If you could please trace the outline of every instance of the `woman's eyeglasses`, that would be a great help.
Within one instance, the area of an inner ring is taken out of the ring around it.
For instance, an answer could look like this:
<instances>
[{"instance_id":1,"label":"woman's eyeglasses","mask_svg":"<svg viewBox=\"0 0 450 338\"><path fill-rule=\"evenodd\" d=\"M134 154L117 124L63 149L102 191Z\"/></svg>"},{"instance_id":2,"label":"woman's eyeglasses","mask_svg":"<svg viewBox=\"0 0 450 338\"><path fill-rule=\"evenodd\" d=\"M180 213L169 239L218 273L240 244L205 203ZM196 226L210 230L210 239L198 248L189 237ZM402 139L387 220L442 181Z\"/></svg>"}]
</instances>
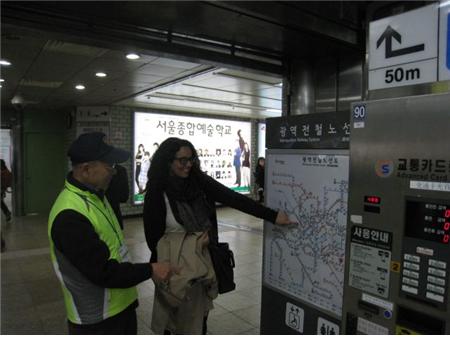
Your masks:
<instances>
[{"instance_id":1,"label":"woman's eyeglasses","mask_svg":"<svg viewBox=\"0 0 450 338\"><path fill-rule=\"evenodd\" d=\"M175 158L182 166L186 166L189 163L194 164L196 157L194 156L190 157L183 157Z\"/></svg>"}]
</instances>

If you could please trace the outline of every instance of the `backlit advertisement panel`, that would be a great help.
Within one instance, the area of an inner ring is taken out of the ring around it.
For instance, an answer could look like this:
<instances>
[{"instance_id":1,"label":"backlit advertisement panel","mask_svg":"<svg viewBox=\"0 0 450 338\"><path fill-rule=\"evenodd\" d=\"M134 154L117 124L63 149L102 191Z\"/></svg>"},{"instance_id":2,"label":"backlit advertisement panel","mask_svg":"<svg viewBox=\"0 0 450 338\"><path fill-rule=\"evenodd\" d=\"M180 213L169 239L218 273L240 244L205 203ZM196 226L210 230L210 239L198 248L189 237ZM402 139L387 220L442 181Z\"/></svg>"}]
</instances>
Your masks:
<instances>
[{"instance_id":1,"label":"backlit advertisement panel","mask_svg":"<svg viewBox=\"0 0 450 338\"><path fill-rule=\"evenodd\" d=\"M204 118L188 116L135 112L134 121L133 185L133 204L139 204L143 203L147 180L147 173L151 164L151 158L161 143L169 137L176 137L189 140L197 150L202 171L233 190L243 193L250 193L250 178L252 165L251 160L251 123L247 122L210 118Z\"/></svg>"}]
</instances>

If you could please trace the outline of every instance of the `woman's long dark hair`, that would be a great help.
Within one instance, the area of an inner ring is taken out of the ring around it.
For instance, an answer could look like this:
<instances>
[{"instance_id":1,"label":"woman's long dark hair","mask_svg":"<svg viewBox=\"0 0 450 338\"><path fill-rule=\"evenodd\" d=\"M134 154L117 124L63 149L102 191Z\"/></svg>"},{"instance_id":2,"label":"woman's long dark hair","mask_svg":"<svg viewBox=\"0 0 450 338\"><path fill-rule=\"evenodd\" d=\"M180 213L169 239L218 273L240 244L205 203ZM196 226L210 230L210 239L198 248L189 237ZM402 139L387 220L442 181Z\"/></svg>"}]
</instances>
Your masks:
<instances>
[{"instance_id":1,"label":"woman's long dark hair","mask_svg":"<svg viewBox=\"0 0 450 338\"><path fill-rule=\"evenodd\" d=\"M163 189L166 187L168 178L170 173L170 166L174 159L176 154L183 146L191 148L193 158L195 159L192 165L190 176L198 177L203 174L201 171L197 153L192 143L187 140L173 137L171 137L162 142L159 147L153 155L150 168L148 172L148 180L146 188L147 191L156 187Z\"/></svg>"}]
</instances>

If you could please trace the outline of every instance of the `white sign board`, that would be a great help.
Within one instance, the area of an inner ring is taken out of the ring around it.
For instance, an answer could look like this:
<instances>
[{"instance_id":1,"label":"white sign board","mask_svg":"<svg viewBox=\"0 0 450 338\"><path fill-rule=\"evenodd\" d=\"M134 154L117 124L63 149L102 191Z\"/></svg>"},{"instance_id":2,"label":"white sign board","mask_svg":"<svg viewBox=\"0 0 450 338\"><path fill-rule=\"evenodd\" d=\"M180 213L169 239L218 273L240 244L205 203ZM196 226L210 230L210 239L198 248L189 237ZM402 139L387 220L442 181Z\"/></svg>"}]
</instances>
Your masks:
<instances>
[{"instance_id":1,"label":"white sign board","mask_svg":"<svg viewBox=\"0 0 450 338\"><path fill-rule=\"evenodd\" d=\"M276 210L284 210L292 219L299 222L299 226L279 228L266 221L264 228L264 262L263 283L271 287L337 316L341 316L343 296L345 241L347 217L348 177L349 157L344 155L322 154L268 154L266 160L266 204Z\"/></svg>"},{"instance_id":2,"label":"white sign board","mask_svg":"<svg viewBox=\"0 0 450 338\"><path fill-rule=\"evenodd\" d=\"M439 81L450 80L450 1L443 1L440 6L440 18L439 51Z\"/></svg>"},{"instance_id":3,"label":"white sign board","mask_svg":"<svg viewBox=\"0 0 450 338\"><path fill-rule=\"evenodd\" d=\"M437 81L437 70L438 45L437 41L438 31L438 4L433 4L412 11L371 22L369 29L369 90L396 87Z\"/></svg>"},{"instance_id":4,"label":"white sign board","mask_svg":"<svg viewBox=\"0 0 450 338\"><path fill-rule=\"evenodd\" d=\"M336 324L321 317L318 317L317 334L318 335L339 335L339 325Z\"/></svg>"},{"instance_id":5,"label":"white sign board","mask_svg":"<svg viewBox=\"0 0 450 338\"><path fill-rule=\"evenodd\" d=\"M295 305L288 302L287 301L286 306L285 324L291 328L299 332L299 333L303 333L304 321L304 310L301 308Z\"/></svg>"},{"instance_id":6,"label":"white sign board","mask_svg":"<svg viewBox=\"0 0 450 338\"><path fill-rule=\"evenodd\" d=\"M109 107L105 106L81 106L77 107L76 114L76 136L86 133L95 132L103 132L106 136L106 141L111 142L109 138L110 130L110 123L111 119L110 114Z\"/></svg>"}]
</instances>

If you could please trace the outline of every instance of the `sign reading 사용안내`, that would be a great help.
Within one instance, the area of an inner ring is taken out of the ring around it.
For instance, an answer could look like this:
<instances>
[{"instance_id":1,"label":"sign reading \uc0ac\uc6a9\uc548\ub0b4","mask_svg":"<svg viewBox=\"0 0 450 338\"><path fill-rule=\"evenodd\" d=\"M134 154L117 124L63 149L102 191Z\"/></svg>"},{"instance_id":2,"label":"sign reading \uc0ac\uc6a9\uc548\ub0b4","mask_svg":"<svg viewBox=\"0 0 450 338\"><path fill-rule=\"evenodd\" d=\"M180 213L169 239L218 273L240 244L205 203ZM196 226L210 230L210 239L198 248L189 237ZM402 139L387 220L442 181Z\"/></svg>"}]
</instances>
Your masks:
<instances>
[{"instance_id":1,"label":"sign reading \uc0ac\uc6a9\uc548\ub0b4","mask_svg":"<svg viewBox=\"0 0 450 338\"><path fill-rule=\"evenodd\" d=\"M250 179L251 171L254 165L250 162L247 168L245 161L247 150L239 151L240 147L238 130L242 141L248 145L248 159L251 160L251 126L250 122L176 115L135 112L134 121L133 185L134 189L133 200L135 204L143 204L144 192L147 181L147 173L151 163L151 158L161 143L169 137L176 137L189 140L195 147L199 157L201 169L209 175L228 187L239 192L246 193L250 191Z\"/></svg>"}]
</instances>

